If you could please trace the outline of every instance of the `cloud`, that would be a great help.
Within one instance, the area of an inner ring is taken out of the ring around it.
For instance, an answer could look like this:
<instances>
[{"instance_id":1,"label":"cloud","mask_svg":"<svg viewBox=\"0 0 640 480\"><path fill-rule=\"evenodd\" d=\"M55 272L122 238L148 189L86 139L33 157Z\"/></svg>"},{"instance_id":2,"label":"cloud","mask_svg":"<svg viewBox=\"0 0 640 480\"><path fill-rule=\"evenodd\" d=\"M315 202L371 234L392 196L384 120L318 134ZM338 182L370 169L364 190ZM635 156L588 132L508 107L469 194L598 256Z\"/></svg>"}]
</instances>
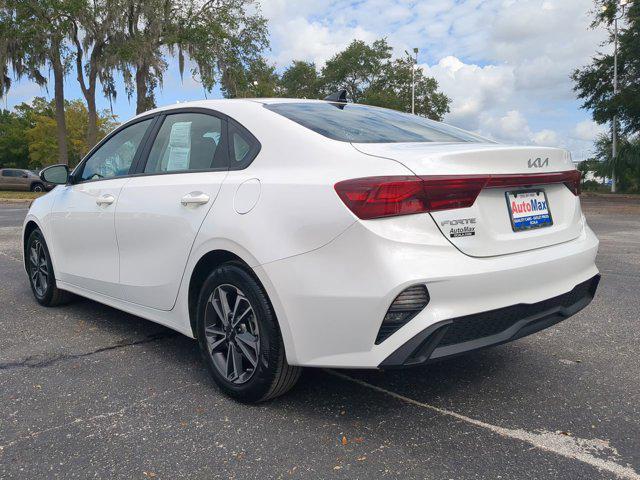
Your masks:
<instances>
[{"instance_id":1,"label":"cloud","mask_svg":"<svg viewBox=\"0 0 640 480\"><path fill-rule=\"evenodd\" d=\"M413 0L341 0L260 0L260 9L269 22L271 48L267 58L281 71L293 60L315 61L318 66L357 38L369 42L385 36L398 55L415 47L420 48L419 61L427 73L438 80L441 90L452 98L451 111L445 118L448 122L504 142L563 146L574 151L574 158L588 154L597 135L607 129L592 123L587 112L579 109L570 78L572 71L588 63L595 51L607 49L599 45L607 36L605 29L590 29L593 0L433 0L418 2ZM158 98L161 104L204 96L201 87L187 75L181 83L173 60ZM10 106L42 93L25 81L15 83L7 101ZM122 93L113 107L122 119L128 118L135 107ZM81 98L81 93L71 72L66 85L68 98ZM98 99L102 109L107 105L105 99ZM220 96L219 89L212 96Z\"/></svg>"},{"instance_id":2,"label":"cloud","mask_svg":"<svg viewBox=\"0 0 640 480\"><path fill-rule=\"evenodd\" d=\"M603 125L600 125L590 120L585 120L576 124L573 130L573 135L576 139L590 142L593 141L600 135L607 132L607 127Z\"/></svg>"},{"instance_id":3,"label":"cloud","mask_svg":"<svg viewBox=\"0 0 640 480\"><path fill-rule=\"evenodd\" d=\"M508 143L526 143L531 141L533 135L530 128L527 120L521 112L517 110L511 110L500 116L494 116L486 113L481 116L481 122L479 130L484 136Z\"/></svg>"},{"instance_id":4,"label":"cloud","mask_svg":"<svg viewBox=\"0 0 640 480\"><path fill-rule=\"evenodd\" d=\"M466 64L456 57L450 55L440 60L437 64L432 66L422 65L428 75L433 76L439 83L440 89L452 99L451 110L446 119L462 128L477 130L481 127L482 115L488 111L507 105L505 101L513 95L515 78L513 68L505 65L498 66L494 65L481 66L473 64Z\"/></svg>"},{"instance_id":5,"label":"cloud","mask_svg":"<svg viewBox=\"0 0 640 480\"><path fill-rule=\"evenodd\" d=\"M319 67L330 58L345 47L355 39L371 42L376 39L377 35L358 26L333 29L321 22L313 22L301 17L295 17L273 26L272 34L278 38L273 50L272 58L279 67L283 68L293 60L299 60L314 61Z\"/></svg>"},{"instance_id":6,"label":"cloud","mask_svg":"<svg viewBox=\"0 0 640 480\"><path fill-rule=\"evenodd\" d=\"M540 131L533 134L531 138L533 142L537 145L546 146L558 146L559 142L559 138L558 133L552 130L548 129L544 129Z\"/></svg>"},{"instance_id":7,"label":"cloud","mask_svg":"<svg viewBox=\"0 0 640 480\"><path fill-rule=\"evenodd\" d=\"M420 50L419 62L427 73L437 79L441 88L452 100L451 111L445 118L446 122L507 142L563 146L585 152L599 130L591 125L587 112L579 110L570 78L572 71L588 62L606 35L604 29L590 29L592 0L433 0L418 3L407 0L335 0L331 2L272 0L263 0L263 11L270 21L273 60L283 69L292 59L313 60L319 65L356 38L368 41L385 36L398 55L417 46Z\"/></svg>"}]
</instances>

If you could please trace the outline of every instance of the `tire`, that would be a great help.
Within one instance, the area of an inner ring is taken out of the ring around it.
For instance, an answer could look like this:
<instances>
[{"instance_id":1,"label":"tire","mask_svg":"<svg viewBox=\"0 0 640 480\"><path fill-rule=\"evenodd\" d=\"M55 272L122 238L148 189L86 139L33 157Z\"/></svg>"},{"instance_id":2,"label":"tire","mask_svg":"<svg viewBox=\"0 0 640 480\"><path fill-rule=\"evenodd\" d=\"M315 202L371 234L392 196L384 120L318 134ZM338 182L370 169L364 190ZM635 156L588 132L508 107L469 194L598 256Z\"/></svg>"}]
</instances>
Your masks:
<instances>
[{"instance_id":1,"label":"tire","mask_svg":"<svg viewBox=\"0 0 640 480\"><path fill-rule=\"evenodd\" d=\"M25 261L32 291L38 303L44 306L51 307L67 303L74 297L71 293L57 288L55 277L50 255L44 237L39 229L35 229L29 236L25 251Z\"/></svg>"},{"instance_id":2,"label":"tire","mask_svg":"<svg viewBox=\"0 0 640 480\"><path fill-rule=\"evenodd\" d=\"M44 192L45 190L45 188L43 184L41 183L34 183L33 185L32 183L30 190L33 192Z\"/></svg>"},{"instance_id":3,"label":"tire","mask_svg":"<svg viewBox=\"0 0 640 480\"><path fill-rule=\"evenodd\" d=\"M302 368L288 365L285 356L285 351L277 320L265 291L250 271L240 262L229 262L218 267L206 279L200 291L197 307L196 332L202 356L215 382L224 393L242 402L255 403L272 399L285 393L292 388L299 378Z\"/></svg>"}]
</instances>

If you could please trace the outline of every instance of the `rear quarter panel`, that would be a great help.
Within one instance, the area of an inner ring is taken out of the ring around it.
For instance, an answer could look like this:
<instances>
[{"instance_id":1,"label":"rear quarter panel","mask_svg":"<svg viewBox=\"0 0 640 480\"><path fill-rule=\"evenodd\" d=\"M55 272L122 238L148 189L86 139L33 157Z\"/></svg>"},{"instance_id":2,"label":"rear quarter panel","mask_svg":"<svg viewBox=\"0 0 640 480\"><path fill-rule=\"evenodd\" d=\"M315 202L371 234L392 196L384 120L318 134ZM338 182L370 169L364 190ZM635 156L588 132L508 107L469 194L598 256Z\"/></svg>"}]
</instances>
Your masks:
<instances>
[{"instance_id":1,"label":"rear quarter panel","mask_svg":"<svg viewBox=\"0 0 640 480\"><path fill-rule=\"evenodd\" d=\"M244 170L230 171L222 186L219 196L205 220L197 239L194 250L201 244L215 240L221 243L235 243L247 251L255 264L262 264L307 252L325 245L356 221L356 217L345 207L334 190L335 183L344 179L378 175L405 175L411 172L397 161L369 156L356 151L349 143L330 140L258 105L231 104L226 113L245 126L261 143L261 151L251 165ZM253 185L251 192L255 204L246 213L237 206L248 202L240 196L248 194L239 187L250 180Z\"/></svg>"}]
</instances>

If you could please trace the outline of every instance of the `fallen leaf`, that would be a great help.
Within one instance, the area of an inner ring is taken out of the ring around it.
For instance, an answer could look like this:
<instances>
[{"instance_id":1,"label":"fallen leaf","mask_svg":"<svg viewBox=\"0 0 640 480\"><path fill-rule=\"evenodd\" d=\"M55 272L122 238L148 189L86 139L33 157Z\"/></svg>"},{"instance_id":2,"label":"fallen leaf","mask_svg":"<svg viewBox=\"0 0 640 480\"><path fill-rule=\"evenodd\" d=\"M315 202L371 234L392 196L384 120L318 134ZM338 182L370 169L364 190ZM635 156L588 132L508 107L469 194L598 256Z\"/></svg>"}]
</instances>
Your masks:
<instances>
[{"instance_id":1,"label":"fallen leaf","mask_svg":"<svg viewBox=\"0 0 640 480\"><path fill-rule=\"evenodd\" d=\"M347 443L347 439L346 436L343 436L341 441L342 445L347 445L348 441Z\"/></svg>"}]
</instances>

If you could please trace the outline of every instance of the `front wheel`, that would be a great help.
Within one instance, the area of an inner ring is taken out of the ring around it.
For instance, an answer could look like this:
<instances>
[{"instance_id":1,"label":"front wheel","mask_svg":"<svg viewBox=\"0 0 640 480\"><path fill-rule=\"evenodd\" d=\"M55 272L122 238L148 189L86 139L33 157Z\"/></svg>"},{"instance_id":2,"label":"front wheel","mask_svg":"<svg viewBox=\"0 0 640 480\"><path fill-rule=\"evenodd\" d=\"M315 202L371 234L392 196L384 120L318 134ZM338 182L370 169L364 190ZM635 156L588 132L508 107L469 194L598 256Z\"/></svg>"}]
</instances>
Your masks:
<instances>
[{"instance_id":1,"label":"front wheel","mask_svg":"<svg viewBox=\"0 0 640 480\"><path fill-rule=\"evenodd\" d=\"M251 273L241 263L231 262L222 265L213 271L205 281L199 296L197 311L197 335L202 356L218 386L229 395L243 402L258 402L271 399L287 392L297 382L302 368L287 365L284 347L275 315L266 294Z\"/></svg>"},{"instance_id":2,"label":"front wheel","mask_svg":"<svg viewBox=\"0 0 640 480\"><path fill-rule=\"evenodd\" d=\"M31 187L31 191L34 192L44 192L45 190L45 188L43 184L39 183L34 183Z\"/></svg>"},{"instance_id":3,"label":"front wheel","mask_svg":"<svg viewBox=\"0 0 640 480\"><path fill-rule=\"evenodd\" d=\"M32 291L36 299L41 305L48 306L54 306L66 303L72 298L72 294L57 288L53 267L50 256L44 237L39 229L35 229L29 236L27 242L25 252L25 258L27 270Z\"/></svg>"}]
</instances>

